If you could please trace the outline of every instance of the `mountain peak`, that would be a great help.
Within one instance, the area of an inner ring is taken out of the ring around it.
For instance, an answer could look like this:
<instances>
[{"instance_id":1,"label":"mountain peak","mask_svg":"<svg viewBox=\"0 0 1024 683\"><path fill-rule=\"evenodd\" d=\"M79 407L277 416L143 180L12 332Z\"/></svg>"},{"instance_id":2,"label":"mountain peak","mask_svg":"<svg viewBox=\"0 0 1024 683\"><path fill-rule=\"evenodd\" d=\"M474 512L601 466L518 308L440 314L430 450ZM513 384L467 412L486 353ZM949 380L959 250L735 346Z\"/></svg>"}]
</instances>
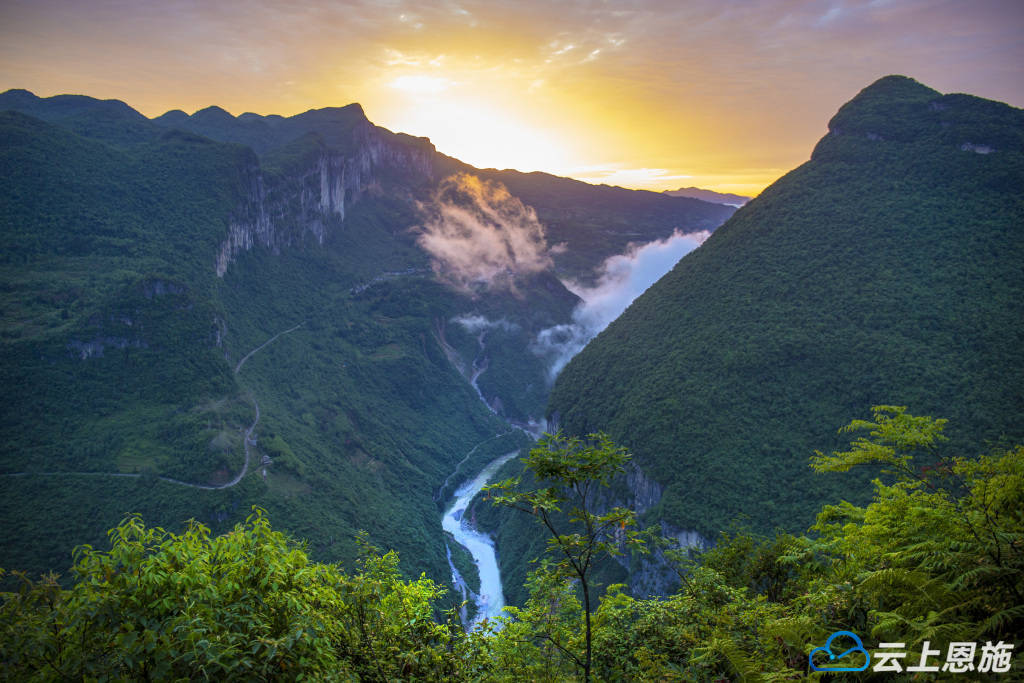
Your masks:
<instances>
[{"instance_id":1,"label":"mountain peak","mask_svg":"<svg viewBox=\"0 0 1024 683\"><path fill-rule=\"evenodd\" d=\"M39 99L35 94L28 90L19 88L12 88L0 94L0 97L14 97L35 100Z\"/></svg>"},{"instance_id":2,"label":"mountain peak","mask_svg":"<svg viewBox=\"0 0 1024 683\"><path fill-rule=\"evenodd\" d=\"M904 76L890 75L876 81L862 90L851 100L842 106L828 124L829 132L840 135L853 132L877 135L881 137L893 137L894 125L911 120L933 100L941 97L941 93L921 84L913 79ZM883 135L883 130L890 131L890 136Z\"/></svg>"},{"instance_id":3,"label":"mountain peak","mask_svg":"<svg viewBox=\"0 0 1024 683\"><path fill-rule=\"evenodd\" d=\"M203 109L197 111L191 116L195 119L199 119L211 121L220 120L235 119L232 115L221 107L214 105L212 105Z\"/></svg>"},{"instance_id":4,"label":"mountain peak","mask_svg":"<svg viewBox=\"0 0 1024 683\"><path fill-rule=\"evenodd\" d=\"M894 74L880 78L860 91L853 101L866 96L877 96L897 98L918 97L934 97L941 94L910 77Z\"/></svg>"},{"instance_id":5,"label":"mountain peak","mask_svg":"<svg viewBox=\"0 0 1024 683\"><path fill-rule=\"evenodd\" d=\"M841 107L828 124L829 134L821 140L812 155L812 159L827 155L838 155L848 159L868 159L879 154L878 143L908 143L957 149L995 151L1024 150L1024 112L1002 103L962 94L943 94L904 76L886 76L863 89L851 100Z\"/></svg>"}]
</instances>

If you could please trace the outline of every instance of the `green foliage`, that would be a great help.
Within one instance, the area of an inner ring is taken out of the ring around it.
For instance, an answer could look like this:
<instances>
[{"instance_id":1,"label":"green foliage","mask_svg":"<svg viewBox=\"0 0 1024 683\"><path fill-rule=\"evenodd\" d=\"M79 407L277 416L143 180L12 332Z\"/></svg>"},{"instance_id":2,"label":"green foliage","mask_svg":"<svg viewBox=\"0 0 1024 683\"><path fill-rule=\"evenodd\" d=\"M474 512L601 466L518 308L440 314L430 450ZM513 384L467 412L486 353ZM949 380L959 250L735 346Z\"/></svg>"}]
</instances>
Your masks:
<instances>
[{"instance_id":1,"label":"green foliage","mask_svg":"<svg viewBox=\"0 0 1024 683\"><path fill-rule=\"evenodd\" d=\"M303 549L272 529L259 510L231 532L212 539L207 528L193 521L181 535L147 527L135 516L110 531L111 550L103 552L85 546L76 550L75 586L62 592L51 576L34 583L23 577L20 592L6 595L0 611L3 627L1 670L5 679L50 680L61 678L94 679L340 680L445 679L455 674L457 662L447 647L453 627L434 621L434 604L442 591L425 577L408 583L400 578L396 553L382 554L364 542L355 573L345 575L335 566L311 563Z\"/></svg>"},{"instance_id":2,"label":"green foliage","mask_svg":"<svg viewBox=\"0 0 1024 683\"><path fill-rule=\"evenodd\" d=\"M584 434L601 428L634 453L637 463L665 489L657 507L646 514L712 539L736 517L744 514L758 533L802 530L821 504L856 493L851 502L866 504L876 467L864 467L842 476L834 471L808 482L805 455L818 447L826 453L844 444L834 431L865 406L891 402L950 418L952 426L943 433L952 452L1024 439L1024 342L1024 196L1024 111L964 95L941 95L905 78L890 78L871 86L842 108L810 161L784 176L747 205L652 287L566 366L552 389L547 416L568 434ZM960 148L967 142L994 147L988 155Z\"/></svg>"},{"instance_id":3,"label":"green foliage","mask_svg":"<svg viewBox=\"0 0 1024 683\"><path fill-rule=\"evenodd\" d=\"M908 415L903 407L875 406L873 421L854 421L846 431L870 430L868 435L855 440L850 451L814 458L817 464L845 469L871 452L897 468L893 485L876 480L874 500L863 508L845 502L823 508L811 538L779 533L773 538L758 538L745 531L723 536L690 567L680 596L687 596L680 608L691 613L680 620L688 627L708 625L696 643L678 635L669 654L647 646L678 668L681 661L707 666L704 676L727 675L752 680L770 680L810 674L806 654L836 630L851 630L861 635L869 651L880 642L906 642L908 662L917 662L926 640L934 650L954 641L1016 642L1012 671L1019 672L1024 665L1018 642L1024 619L1024 446L973 458L945 458L934 451L946 420ZM915 467L912 454L923 451L940 464ZM618 599L634 611L653 609L649 603ZM680 674L678 678L701 680L690 668ZM738 615L722 629L721 614ZM661 642L649 635L635 645ZM708 610L712 617L696 617L693 610Z\"/></svg>"},{"instance_id":4,"label":"green foliage","mask_svg":"<svg viewBox=\"0 0 1024 683\"><path fill-rule=\"evenodd\" d=\"M458 341L454 361L488 363L477 384L503 417L524 421L541 414L549 390L543 362L528 349L536 330L567 321L578 300L549 271L524 280L515 294L467 297L444 288L429 276L429 259L415 242L416 201L429 197L429 174L414 163L379 160L367 145L382 143L399 154L421 154L439 180L454 161L434 153L428 141L373 128L358 105L314 111L287 118L206 109L191 116L175 111L150 121L123 103L70 95L41 99L23 90L0 93L0 153L0 222L5 248L0 256L0 382L7 392L0 416L0 502L6 523L0 554L33 574L68 568L67 547L102 542L104 532L130 511L144 511L150 521L178 531L177 521L195 516L217 532L227 530L253 503L267 508L281 527L307 538L317 560L352 559L354 529L364 528L438 580L448 574L435 500L439 486L473 447L506 429L456 371L441 340L460 314L508 320L509 330L492 330L481 349L474 334ZM534 175L510 174L546 218L558 218L553 241L572 240L578 271L588 270L630 239L664 237L677 226L714 227L728 211L720 207ZM278 241L238 254L222 278L213 266L232 225L256 220L257 202L273 220ZM344 218L320 211L321 161L348 156L367 185L362 192L344 187ZM157 478L214 486L230 481L244 463L242 435L251 425L260 406L253 458L271 458L229 491L198 491ZM261 350L234 376L239 358L301 322L302 327ZM44 541L37 540L39 524L51 530Z\"/></svg>"},{"instance_id":5,"label":"green foliage","mask_svg":"<svg viewBox=\"0 0 1024 683\"><path fill-rule=\"evenodd\" d=\"M853 442L849 451L833 453L825 457L819 450L810 463L815 472L845 472L854 466L870 463L878 463L888 466L888 472L907 474L912 472L910 464L915 451L932 452L938 442L948 440L941 434L948 420L906 415L906 406L873 406L873 421L855 420L841 429L841 433L869 430L870 438L862 436Z\"/></svg>"},{"instance_id":6,"label":"green foliage","mask_svg":"<svg viewBox=\"0 0 1024 683\"><path fill-rule=\"evenodd\" d=\"M570 658L583 673L584 680L590 681L592 666L592 573L598 558L620 556L625 548L642 551L644 543L636 529L634 512L625 508L613 507L602 513L597 510L599 487L608 487L614 477L622 473L630 455L602 433L591 434L586 441L574 437L566 438L559 433L543 437L523 462L538 484L538 488L523 489L521 479L509 479L484 488L494 504L507 506L534 516L549 533L548 550L552 560L534 574L538 589L545 593L540 603L552 602L551 592L568 581L578 581L583 601L584 639L582 656L564 644L566 640L562 635L541 631L537 634ZM569 528L578 530L570 532L560 525L566 515ZM526 616L534 614L528 604Z\"/></svg>"},{"instance_id":7,"label":"green foliage","mask_svg":"<svg viewBox=\"0 0 1024 683\"><path fill-rule=\"evenodd\" d=\"M2 320L0 378L6 391L0 434L7 447L0 465L0 501L6 526L0 549L7 562L36 574L68 568L68 548L83 542L100 544L105 530L134 510L173 530L180 519L196 517L218 532L226 530L254 503L269 509L281 527L308 538L317 559L352 559L358 550L349 538L363 527L439 579L448 573L432 493L465 453L503 428L454 371L432 337L433 320L453 317L464 303L418 273L428 264L407 229L416 217L407 200L367 198L329 226L327 244L296 244L278 256L259 248L238 258L224 278L217 278L212 264L233 212L244 202L256 157L250 150L185 133L162 132L118 145L65 130L62 115L47 115L57 126L14 112L3 112L0 166L7 191L0 200L0 223L7 247L0 261ZM316 164L322 140L305 138L271 156L268 193ZM228 482L243 465L242 434L255 419L254 397L262 409L252 456L272 458L265 479L255 465L239 485L226 491L201 491L160 481L158 476L204 485ZM231 372L241 356L305 319L305 326L249 358L237 379ZM380 276L381 270L400 272L407 281L384 281L358 292L355 286ZM37 538L40 523L51 531L41 543ZM42 116L47 100L30 102Z\"/></svg>"},{"instance_id":8,"label":"green foliage","mask_svg":"<svg viewBox=\"0 0 1024 683\"><path fill-rule=\"evenodd\" d=\"M940 458L937 465L915 468L908 451L933 442L946 421L908 417L898 408L899 425L851 424L851 428L872 429L872 439L859 438L852 453L878 452L901 467L892 486L875 481L875 501L864 510L845 505L825 507L816 526L828 551L834 556L832 571L852 582L851 600L868 611L871 633L881 641L896 637L915 643L959 640L1012 639L1024 629L1024 446L974 458ZM832 456L844 466L849 452ZM875 408L877 416L892 407Z\"/></svg>"},{"instance_id":9,"label":"green foliage","mask_svg":"<svg viewBox=\"0 0 1024 683\"><path fill-rule=\"evenodd\" d=\"M1024 669L1019 637L1024 625L1024 445L975 458L945 458L938 441L946 421L909 415L904 408L877 406L872 421L854 421L849 431L860 432L850 452L880 452L900 466L891 485L876 480L873 500L862 508L846 502L823 508L811 537L780 533L765 539L742 529L721 536L715 546L686 559L680 567L682 585L676 595L636 600L620 585L610 585L587 619L586 580L572 569L586 554L578 543L587 534L553 533L552 555L543 559L529 578L524 606L508 608L506 617L468 635L459 630L452 610L441 615L442 592L430 579L404 580L396 552L381 553L361 534L352 572L310 561L303 547L272 530L260 509L228 533L214 537L208 528L192 521L181 535L146 526L134 515L111 531L108 552L81 546L75 553L74 586L64 591L52 575L33 582L18 573L19 591L0 595L0 678L16 680L103 679L424 680L520 681L621 680L715 681L837 680L809 669L808 654L836 630L853 630L871 651L881 642L906 642L906 664L917 662L924 647L943 650L952 641L1015 643L1014 655L1007 681ZM555 435L528 456L539 487L528 491L508 480L490 493L556 525L575 517L582 525L602 519L575 494L608 481L624 462L625 453L600 436L586 443ZM917 468L911 456L922 447L935 465ZM867 670L855 680L887 680L888 675ZM917 674L916 680L944 680L942 672ZM593 548L611 539L594 535ZM583 506L565 516L565 506Z\"/></svg>"}]
</instances>

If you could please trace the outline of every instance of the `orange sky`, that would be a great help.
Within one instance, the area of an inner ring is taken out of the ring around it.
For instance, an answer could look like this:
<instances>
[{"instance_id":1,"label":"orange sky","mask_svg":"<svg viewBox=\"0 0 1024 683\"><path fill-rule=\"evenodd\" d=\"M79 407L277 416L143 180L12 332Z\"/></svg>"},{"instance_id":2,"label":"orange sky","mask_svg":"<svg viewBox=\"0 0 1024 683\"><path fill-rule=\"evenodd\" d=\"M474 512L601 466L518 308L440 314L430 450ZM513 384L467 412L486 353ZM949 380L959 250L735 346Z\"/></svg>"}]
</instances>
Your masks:
<instances>
[{"instance_id":1,"label":"orange sky","mask_svg":"<svg viewBox=\"0 0 1024 683\"><path fill-rule=\"evenodd\" d=\"M805 161L835 110L878 76L901 72L943 92L968 92L1024 107L1024 4L1018 0L839 0L811 2L791 0L539 1L307 2L167 0L163 2L6 0L0 10L0 89L23 87L43 96L69 92L122 100L151 117L176 107L191 112L214 103L234 113L293 114L311 108L360 102L371 120L390 129L430 137L439 150L475 165L549 171L586 180L659 190L692 185L753 195L786 171Z\"/></svg>"}]
</instances>

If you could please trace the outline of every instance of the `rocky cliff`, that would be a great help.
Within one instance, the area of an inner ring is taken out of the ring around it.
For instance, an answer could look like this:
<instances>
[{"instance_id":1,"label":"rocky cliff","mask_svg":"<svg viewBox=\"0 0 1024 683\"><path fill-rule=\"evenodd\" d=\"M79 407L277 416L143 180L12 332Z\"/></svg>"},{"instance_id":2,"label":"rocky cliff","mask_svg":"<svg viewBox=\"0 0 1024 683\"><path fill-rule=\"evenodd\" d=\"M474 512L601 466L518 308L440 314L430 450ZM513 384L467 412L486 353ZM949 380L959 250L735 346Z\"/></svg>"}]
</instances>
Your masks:
<instances>
[{"instance_id":1,"label":"rocky cliff","mask_svg":"<svg viewBox=\"0 0 1024 683\"><path fill-rule=\"evenodd\" d=\"M216 274L222 277L237 254L259 244L277 253L280 249L311 237L321 245L331 226L339 227L346 214L346 208L357 202L365 193L379 190L383 180L397 175L418 184L433 178L434 147L428 142L397 135L366 122L353 126L347 152L330 147L315 133L292 144L306 146L306 152L299 155L300 162L290 164L286 170L268 173L256 159L243 171L244 198L229 218L228 234L218 249L215 262Z\"/></svg>"}]
</instances>

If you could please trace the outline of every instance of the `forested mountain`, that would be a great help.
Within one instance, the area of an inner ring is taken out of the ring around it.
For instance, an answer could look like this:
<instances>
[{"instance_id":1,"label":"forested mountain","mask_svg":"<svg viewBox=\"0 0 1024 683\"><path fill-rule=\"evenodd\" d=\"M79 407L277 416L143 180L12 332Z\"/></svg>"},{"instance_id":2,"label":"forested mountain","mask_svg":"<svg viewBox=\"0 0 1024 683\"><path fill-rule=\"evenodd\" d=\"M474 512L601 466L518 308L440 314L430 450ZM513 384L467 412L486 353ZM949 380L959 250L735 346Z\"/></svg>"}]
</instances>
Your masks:
<instances>
[{"instance_id":1,"label":"forested mountain","mask_svg":"<svg viewBox=\"0 0 1024 683\"><path fill-rule=\"evenodd\" d=\"M631 241L668 237L678 228L710 229L732 209L533 174L474 169L435 152L428 142L375 128L355 106L300 115L316 125L213 109L146 120L122 103L10 91L0 98L0 195L2 313L0 444L0 581L19 590L0 593L0 677L12 680L118 679L323 680L890 680L899 660L921 680L1014 680L1024 666L1024 409L1024 196L1024 111L969 96L940 94L906 78L885 77L838 112L809 161L754 199L645 294L564 369L546 412L566 432L541 440L486 496L520 517L487 514L482 499L459 514L499 524L499 553L521 598L502 621L465 633L438 579L449 577L438 503L464 475L526 443L522 423L540 415L548 395L546 367L529 345L539 331L573 320L579 301L562 280L591 281L603 259ZM633 590L652 566L630 551L647 548L672 577L651 600ZM673 552L636 521L691 541L713 536L714 546ZM546 540L550 550L524 582L522 568ZM64 577L26 575L70 565L70 549L85 540Z\"/></svg>"},{"instance_id":2,"label":"forested mountain","mask_svg":"<svg viewBox=\"0 0 1024 683\"><path fill-rule=\"evenodd\" d=\"M739 517L756 529L806 529L822 501L849 497L860 502L870 489L834 475L812 477L806 464L809 454L844 442L835 431L853 415L864 415L875 404L908 405L918 413L950 417L952 450L971 456L979 444L1021 440L1024 427L1024 111L968 95L943 95L908 78L891 76L872 84L839 110L808 162L784 176L743 208L642 296L564 369L553 388L547 415L570 435L603 429L633 451L643 472L651 481L646 513L678 530L696 530L709 539ZM862 482L878 473L865 470Z\"/></svg>"},{"instance_id":3,"label":"forested mountain","mask_svg":"<svg viewBox=\"0 0 1024 683\"><path fill-rule=\"evenodd\" d=\"M582 277L626 244L686 231L712 229L732 213L728 207L511 171L480 171L437 153L428 140L392 133L369 123L359 105L310 111L293 117L232 115L215 108L148 119L121 102L71 95L45 98L20 90L0 94L0 211L2 292L0 516L4 521L0 566L36 572L67 569L75 544L103 544L104 533L130 512L142 513L148 523L176 529L193 516L219 533L245 517L255 503L267 509L279 529L309 542L313 557L331 561L355 556L355 530L367 529L375 543L402 551L410 575L426 570L437 580L449 575L438 508L442 484L462 461L461 477L478 463L522 445L526 437L509 425L542 417L549 385L544 361L529 349L537 330L569 320L578 300L558 278ZM426 235L451 239L446 222L456 215L474 217L458 227L491 234L509 229L529 236L525 254L502 242L461 279L451 252L423 247Z\"/></svg>"}]
</instances>

